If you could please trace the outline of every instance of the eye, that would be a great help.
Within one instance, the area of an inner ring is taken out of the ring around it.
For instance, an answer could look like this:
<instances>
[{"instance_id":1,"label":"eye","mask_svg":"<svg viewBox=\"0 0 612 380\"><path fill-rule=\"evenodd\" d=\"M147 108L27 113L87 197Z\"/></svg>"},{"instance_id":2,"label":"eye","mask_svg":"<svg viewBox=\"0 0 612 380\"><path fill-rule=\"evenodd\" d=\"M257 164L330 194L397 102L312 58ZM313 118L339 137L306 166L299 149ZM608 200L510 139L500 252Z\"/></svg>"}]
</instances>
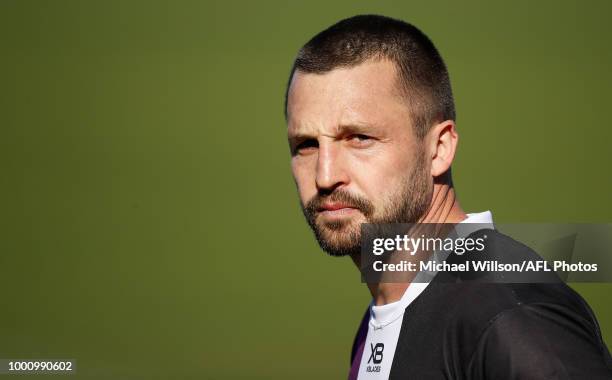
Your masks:
<instances>
[{"instance_id":1,"label":"eye","mask_svg":"<svg viewBox=\"0 0 612 380\"><path fill-rule=\"evenodd\" d=\"M351 136L351 140L352 139L359 141L364 141L370 139L370 137L366 135L361 134L358 134Z\"/></svg>"},{"instance_id":2,"label":"eye","mask_svg":"<svg viewBox=\"0 0 612 380\"><path fill-rule=\"evenodd\" d=\"M367 135L361 134L355 134L348 137L348 141L353 145L359 147L365 147L370 145L374 140L373 138Z\"/></svg>"},{"instance_id":3,"label":"eye","mask_svg":"<svg viewBox=\"0 0 612 380\"><path fill-rule=\"evenodd\" d=\"M294 149L294 154L306 154L313 151L318 148L318 141L315 139L307 139L297 144Z\"/></svg>"}]
</instances>

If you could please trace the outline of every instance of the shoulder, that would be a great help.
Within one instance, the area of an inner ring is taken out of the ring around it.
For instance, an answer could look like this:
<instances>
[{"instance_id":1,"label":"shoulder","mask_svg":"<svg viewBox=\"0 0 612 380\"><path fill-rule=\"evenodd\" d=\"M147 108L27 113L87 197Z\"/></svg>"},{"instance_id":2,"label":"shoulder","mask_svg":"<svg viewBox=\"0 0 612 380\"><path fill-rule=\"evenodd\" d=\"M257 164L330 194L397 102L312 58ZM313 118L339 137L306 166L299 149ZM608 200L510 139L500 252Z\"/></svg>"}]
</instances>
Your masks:
<instances>
[{"instance_id":1,"label":"shoulder","mask_svg":"<svg viewBox=\"0 0 612 380\"><path fill-rule=\"evenodd\" d=\"M532 281L528 278L504 278L508 274L489 273L473 278L461 276L451 281L434 281L433 298L440 297L438 302L447 304L448 315L445 319L443 341L445 356L456 363L455 368L468 366L474 378L506 378L495 370L513 370L502 366L512 366L530 373L543 375L528 378L562 378L566 377L547 376L565 370L565 365L578 355L589 356L584 361L608 374L610 357L603 342L595 316L583 298L553 274L547 277L539 277ZM528 247L510 237L493 230L480 230L469 236L478 237L486 236L486 249L475 260L494 260L506 263L512 263L524 261L543 260L540 256ZM488 377L482 377L474 371L488 371ZM571 364L577 368L585 369L583 364ZM543 359L549 365L537 365ZM453 260L468 260L465 256Z\"/></svg>"},{"instance_id":2,"label":"shoulder","mask_svg":"<svg viewBox=\"0 0 612 380\"><path fill-rule=\"evenodd\" d=\"M440 276L431 285L435 283L445 289L438 292L437 296L444 298L453 305L453 311L456 320L483 328L504 313L514 309L537 308L554 309L578 316L590 322L595 326L594 316L584 299L566 284L553 272L540 272L535 275L502 271L491 271L477 272L472 271L468 274L459 274L452 278ZM495 230L478 230L469 236L476 238L486 237L485 249L481 252L461 256L453 255L448 260L457 262L466 261L494 262L506 264L517 264L544 260L538 254L525 245Z\"/></svg>"},{"instance_id":3,"label":"shoulder","mask_svg":"<svg viewBox=\"0 0 612 380\"><path fill-rule=\"evenodd\" d=\"M496 270L493 265L484 270L474 270L473 263L503 264L507 266L545 261L540 255L522 243L496 230L488 229L481 229L468 236L474 239L481 239L485 241L483 250L459 255L452 253L446 260L450 263L468 263L469 271L456 273L446 272L438 273L431 284L444 287L444 291L438 292L437 297L452 297L452 302L456 307L455 312L466 315L472 319L485 322L502 311L521 305L532 304L557 304L581 313L587 311L585 301L553 272L539 271Z\"/></svg>"},{"instance_id":4,"label":"shoulder","mask_svg":"<svg viewBox=\"0 0 612 380\"><path fill-rule=\"evenodd\" d=\"M472 352L467 359L467 372L471 378L484 378L507 379L521 378L542 379L555 379L612 378L612 361L595 323L589 317L576 312L559 304L534 303L518 305L497 314L483 330Z\"/></svg>"}]
</instances>

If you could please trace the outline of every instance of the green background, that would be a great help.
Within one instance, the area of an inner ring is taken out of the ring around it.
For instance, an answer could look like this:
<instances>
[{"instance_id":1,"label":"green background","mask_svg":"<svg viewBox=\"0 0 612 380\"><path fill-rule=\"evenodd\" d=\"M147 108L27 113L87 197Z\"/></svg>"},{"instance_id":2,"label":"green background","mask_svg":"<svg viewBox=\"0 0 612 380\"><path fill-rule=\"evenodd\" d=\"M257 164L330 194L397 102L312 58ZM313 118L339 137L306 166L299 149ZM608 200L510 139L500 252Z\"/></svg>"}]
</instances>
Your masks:
<instances>
[{"instance_id":1,"label":"green background","mask_svg":"<svg viewBox=\"0 0 612 380\"><path fill-rule=\"evenodd\" d=\"M0 358L76 358L79 378L330 379L346 377L352 338L369 296L350 260L329 258L319 250L300 212L290 170L282 108L286 77L297 49L314 34L342 18L360 13L380 13L410 21L425 31L437 45L448 64L456 100L461 141L453 173L462 205L470 212L491 209L497 222L610 222L611 202L609 102L612 77L612 35L608 19L612 5L608 1L481 1L334 1L282 2L25 1L0 2L0 167L1 171L0 294ZM609 284L576 285L595 310L607 341L612 343L612 309L607 297L612 290Z\"/></svg>"}]
</instances>

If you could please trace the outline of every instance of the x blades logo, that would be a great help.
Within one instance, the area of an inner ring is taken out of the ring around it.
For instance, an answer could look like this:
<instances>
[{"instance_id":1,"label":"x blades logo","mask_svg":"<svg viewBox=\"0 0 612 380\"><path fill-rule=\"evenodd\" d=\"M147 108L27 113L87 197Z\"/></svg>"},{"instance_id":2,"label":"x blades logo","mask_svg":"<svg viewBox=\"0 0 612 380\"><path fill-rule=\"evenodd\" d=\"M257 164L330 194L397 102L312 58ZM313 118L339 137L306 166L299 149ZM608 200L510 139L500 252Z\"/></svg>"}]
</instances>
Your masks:
<instances>
[{"instance_id":1,"label":"x blades logo","mask_svg":"<svg viewBox=\"0 0 612 380\"><path fill-rule=\"evenodd\" d=\"M371 354L368 360L368 365L371 361L375 364L379 364L382 362L383 358L384 344L382 343L378 343L375 345L371 343L370 345L371 349Z\"/></svg>"}]
</instances>

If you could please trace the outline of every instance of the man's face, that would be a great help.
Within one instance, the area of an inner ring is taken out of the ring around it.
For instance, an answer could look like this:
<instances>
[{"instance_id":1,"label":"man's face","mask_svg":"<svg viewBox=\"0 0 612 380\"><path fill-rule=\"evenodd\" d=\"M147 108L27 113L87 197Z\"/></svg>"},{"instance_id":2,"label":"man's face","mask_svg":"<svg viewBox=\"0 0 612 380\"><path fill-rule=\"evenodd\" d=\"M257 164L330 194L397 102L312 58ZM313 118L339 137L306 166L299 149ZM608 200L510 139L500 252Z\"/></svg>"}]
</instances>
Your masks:
<instances>
[{"instance_id":1,"label":"man's face","mask_svg":"<svg viewBox=\"0 0 612 380\"><path fill-rule=\"evenodd\" d=\"M293 175L297 185L303 211L322 248L332 255L339 256L358 253L360 249L360 223L414 223L425 213L430 204L433 182L430 172L430 163L420 141L416 138L411 122L409 107L399 92L394 64L385 60L370 60L353 67L336 69L324 74L312 74L296 71L291 82L288 97L288 137L292 155L291 163Z\"/></svg>"}]
</instances>

